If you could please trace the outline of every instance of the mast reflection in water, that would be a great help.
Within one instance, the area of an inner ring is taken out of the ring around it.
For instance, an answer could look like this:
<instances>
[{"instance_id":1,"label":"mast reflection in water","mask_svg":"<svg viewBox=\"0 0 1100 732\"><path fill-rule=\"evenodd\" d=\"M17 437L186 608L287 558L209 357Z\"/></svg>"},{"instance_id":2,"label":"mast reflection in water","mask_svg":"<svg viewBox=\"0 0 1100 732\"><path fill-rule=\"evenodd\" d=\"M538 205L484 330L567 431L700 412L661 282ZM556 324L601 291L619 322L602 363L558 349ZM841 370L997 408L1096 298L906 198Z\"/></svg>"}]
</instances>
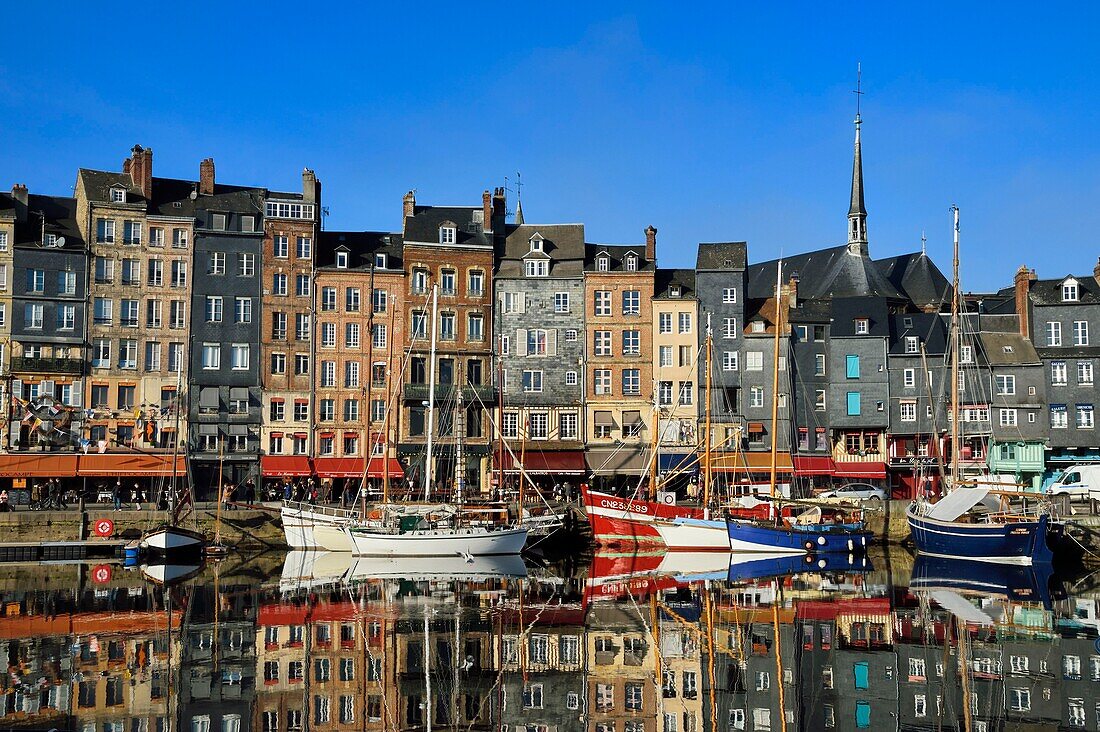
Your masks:
<instances>
[{"instance_id":1,"label":"mast reflection in water","mask_svg":"<svg viewBox=\"0 0 1100 732\"><path fill-rule=\"evenodd\" d=\"M893 556L832 568L791 564L720 567L655 556L597 556L586 570L570 573L511 564L485 566L472 562L402 569L327 555L292 554L279 566L266 557L228 561L170 589L145 582L138 572L60 565L3 568L4 613L0 617L0 637L7 651L0 729L80 730L86 732L305 732L309 730L482 730L500 732L728 732L732 730L933 729L1004 730L1018 722L1096 730L1100 711L1100 647L1097 643L1097 608L1089 577L1072 579L1073 594L1065 593L1066 579L1025 569Z\"/></svg>"}]
</instances>

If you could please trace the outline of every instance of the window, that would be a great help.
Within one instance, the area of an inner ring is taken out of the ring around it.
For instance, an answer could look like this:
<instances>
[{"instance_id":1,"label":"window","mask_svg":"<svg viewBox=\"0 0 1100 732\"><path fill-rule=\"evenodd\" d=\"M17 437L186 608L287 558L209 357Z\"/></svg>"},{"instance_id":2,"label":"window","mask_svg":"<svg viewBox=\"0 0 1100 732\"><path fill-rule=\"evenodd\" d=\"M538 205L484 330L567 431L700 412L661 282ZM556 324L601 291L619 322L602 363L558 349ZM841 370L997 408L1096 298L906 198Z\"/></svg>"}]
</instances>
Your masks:
<instances>
[{"instance_id":1,"label":"window","mask_svg":"<svg viewBox=\"0 0 1100 732\"><path fill-rule=\"evenodd\" d=\"M1017 409L1007 409L1003 408L998 410L999 412L999 424L1003 427L1013 427L1017 425Z\"/></svg>"},{"instance_id":2,"label":"window","mask_svg":"<svg viewBox=\"0 0 1100 732\"><path fill-rule=\"evenodd\" d=\"M855 334L865 334L869 333L869 319L865 318L859 318L854 320L854 330Z\"/></svg>"},{"instance_id":3,"label":"window","mask_svg":"<svg viewBox=\"0 0 1100 732\"><path fill-rule=\"evenodd\" d=\"M1089 342L1088 321L1074 321L1073 326L1073 337L1075 346L1088 346Z\"/></svg>"},{"instance_id":4,"label":"window","mask_svg":"<svg viewBox=\"0 0 1100 732\"><path fill-rule=\"evenodd\" d=\"M1051 361L1051 386L1063 386L1067 384L1068 376L1067 365L1065 361Z\"/></svg>"},{"instance_id":5,"label":"window","mask_svg":"<svg viewBox=\"0 0 1100 732\"><path fill-rule=\"evenodd\" d=\"M226 258L224 252L212 252L209 254L208 267L208 274L215 275L223 275L225 272L225 264Z\"/></svg>"},{"instance_id":6,"label":"window","mask_svg":"<svg viewBox=\"0 0 1100 732\"><path fill-rule=\"evenodd\" d=\"M611 301L612 293L609 291L594 291L594 314L597 316L611 316Z\"/></svg>"},{"instance_id":7,"label":"window","mask_svg":"<svg viewBox=\"0 0 1100 732\"><path fill-rule=\"evenodd\" d=\"M231 345L231 368L235 370L247 370L249 366L250 348L249 344L235 343Z\"/></svg>"},{"instance_id":8,"label":"window","mask_svg":"<svg viewBox=\"0 0 1100 732\"><path fill-rule=\"evenodd\" d=\"M905 353L910 354L914 354L919 353L919 338L915 336L905 336Z\"/></svg>"},{"instance_id":9,"label":"window","mask_svg":"<svg viewBox=\"0 0 1100 732\"><path fill-rule=\"evenodd\" d=\"M1047 324L1047 346L1061 346L1062 344L1061 322L1055 321L1049 321Z\"/></svg>"},{"instance_id":10,"label":"window","mask_svg":"<svg viewBox=\"0 0 1100 732\"><path fill-rule=\"evenodd\" d=\"M996 383L997 395L1015 395L1015 375L996 375Z\"/></svg>"},{"instance_id":11,"label":"window","mask_svg":"<svg viewBox=\"0 0 1100 732\"><path fill-rule=\"evenodd\" d=\"M722 361L722 369L725 371L738 371L738 352L734 351L727 351L723 352Z\"/></svg>"},{"instance_id":12,"label":"window","mask_svg":"<svg viewBox=\"0 0 1100 732\"><path fill-rule=\"evenodd\" d=\"M1079 429L1092 429L1094 426L1094 414L1093 405L1089 404L1076 404L1076 427Z\"/></svg>"},{"instance_id":13,"label":"window","mask_svg":"<svg viewBox=\"0 0 1100 732\"><path fill-rule=\"evenodd\" d=\"M274 273L272 281L272 294L278 296L286 296L288 291L288 275L285 273Z\"/></svg>"},{"instance_id":14,"label":"window","mask_svg":"<svg viewBox=\"0 0 1100 732\"><path fill-rule=\"evenodd\" d=\"M220 369L220 344L216 343L204 343L202 347L202 368L207 369Z\"/></svg>"},{"instance_id":15,"label":"window","mask_svg":"<svg viewBox=\"0 0 1100 732\"><path fill-rule=\"evenodd\" d=\"M622 333L622 343L623 355L640 355L640 331L636 330L624 330Z\"/></svg>"},{"instance_id":16,"label":"window","mask_svg":"<svg viewBox=\"0 0 1100 732\"><path fill-rule=\"evenodd\" d=\"M534 393L542 391L542 382L543 372L540 370L524 370L522 378L522 387L524 392Z\"/></svg>"},{"instance_id":17,"label":"window","mask_svg":"<svg viewBox=\"0 0 1100 732\"><path fill-rule=\"evenodd\" d=\"M636 290L625 290L622 294L622 313L625 315L636 315L640 314L640 291Z\"/></svg>"},{"instance_id":18,"label":"window","mask_svg":"<svg viewBox=\"0 0 1100 732\"><path fill-rule=\"evenodd\" d=\"M847 416L857 416L861 414L861 392L847 392Z\"/></svg>"},{"instance_id":19,"label":"window","mask_svg":"<svg viewBox=\"0 0 1100 732\"><path fill-rule=\"evenodd\" d=\"M610 369L595 369L593 376L594 393L597 395L613 395L612 384L612 373Z\"/></svg>"},{"instance_id":20,"label":"window","mask_svg":"<svg viewBox=\"0 0 1100 732\"><path fill-rule=\"evenodd\" d=\"M1074 280L1070 279L1065 281L1062 286L1062 300L1067 302L1072 301L1077 301L1079 296L1079 290L1078 283Z\"/></svg>"},{"instance_id":21,"label":"window","mask_svg":"<svg viewBox=\"0 0 1100 732\"><path fill-rule=\"evenodd\" d=\"M594 332L594 355L599 356L608 356L612 355L612 332L607 330L598 330ZM669 364L671 366L671 358Z\"/></svg>"},{"instance_id":22,"label":"window","mask_svg":"<svg viewBox=\"0 0 1100 732\"><path fill-rule=\"evenodd\" d=\"M856 379L860 378L860 367L859 356L850 354L846 356L846 378L851 379Z\"/></svg>"},{"instance_id":23,"label":"window","mask_svg":"<svg viewBox=\"0 0 1100 732\"><path fill-rule=\"evenodd\" d=\"M722 331L722 337L725 339L737 339L737 332L736 319L734 318L729 317L723 318Z\"/></svg>"},{"instance_id":24,"label":"window","mask_svg":"<svg viewBox=\"0 0 1100 732\"><path fill-rule=\"evenodd\" d=\"M761 352L755 351L746 353L746 371L763 371L763 353Z\"/></svg>"},{"instance_id":25,"label":"window","mask_svg":"<svg viewBox=\"0 0 1100 732\"><path fill-rule=\"evenodd\" d=\"M900 420L906 422L912 422L916 421L917 408L915 401L902 401L900 404Z\"/></svg>"},{"instance_id":26,"label":"window","mask_svg":"<svg viewBox=\"0 0 1100 732\"><path fill-rule=\"evenodd\" d=\"M640 395L641 391L640 376L640 369L623 369L622 375L623 395Z\"/></svg>"},{"instance_id":27,"label":"window","mask_svg":"<svg viewBox=\"0 0 1100 732\"><path fill-rule=\"evenodd\" d=\"M723 288L723 303L737 303L737 290L734 288Z\"/></svg>"}]
</instances>

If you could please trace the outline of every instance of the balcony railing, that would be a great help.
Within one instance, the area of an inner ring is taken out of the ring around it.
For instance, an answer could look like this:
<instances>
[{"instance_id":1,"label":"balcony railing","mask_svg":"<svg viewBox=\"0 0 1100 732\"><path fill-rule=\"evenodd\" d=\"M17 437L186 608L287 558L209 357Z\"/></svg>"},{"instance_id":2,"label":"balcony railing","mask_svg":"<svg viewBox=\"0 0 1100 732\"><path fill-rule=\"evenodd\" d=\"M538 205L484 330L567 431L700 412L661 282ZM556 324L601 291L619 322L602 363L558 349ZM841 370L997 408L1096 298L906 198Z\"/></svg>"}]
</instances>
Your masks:
<instances>
[{"instance_id":1,"label":"balcony railing","mask_svg":"<svg viewBox=\"0 0 1100 732\"><path fill-rule=\"evenodd\" d=\"M66 358L26 357L13 357L11 363L12 372L57 373L83 375L85 366L84 360Z\"/></svg>"}]
</instances>

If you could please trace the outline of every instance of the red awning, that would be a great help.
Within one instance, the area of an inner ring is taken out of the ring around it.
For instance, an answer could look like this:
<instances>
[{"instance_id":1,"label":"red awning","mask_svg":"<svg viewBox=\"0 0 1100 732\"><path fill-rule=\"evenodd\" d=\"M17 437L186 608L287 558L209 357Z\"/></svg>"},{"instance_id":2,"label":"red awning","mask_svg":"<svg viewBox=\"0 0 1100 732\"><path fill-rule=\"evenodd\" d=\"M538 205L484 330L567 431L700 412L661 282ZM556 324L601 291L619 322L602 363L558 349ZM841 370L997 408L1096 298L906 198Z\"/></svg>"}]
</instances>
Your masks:
<instances>
[{"instance_id":1,"label":"red awning","mask_svg":"<svg viewBox=\"0 0 1100 732\"><path fill-rule=\"evenodd\" d=\"M886 462L836 462L834 476L848 478L879 479L886 479Z\"/></svg>"},{"instance_id":2,"label":"red awning","mask_svg":"<svg viewBox=\"0 0 1100 732\"><path fill-rule=\"evenodd\" d=\"M539 451L527 450L523 456L523 467L527 473L532 474L584 475L587 471L583 451L574 450L566 451ZM506 452L500 455L502 462L498 462L498 466L502 466L506 473L515 474L520 473L511 454ZM516 450L515 455L517 461L520 457L520 453Z\"/></svg>"},{"instance_id":3,"label":"red awning","mask_svg":"<svg viewBox=\"0 0 1100 732\"><path fill-rule=\"evenodd\" d=\"M312 474L309 457L304 456L262 456L261 471L265 477L304 477Z\"/></svg>"},{"instance_id":4,"label":"red awning","mask_svg":"<svg viewBox=\"0 0 1100 732\"><path fill-rule=\"evenodd\" d=\"M122 453L85 454L79 457L78 475L93 477L166 477L174 474L178 476L186 475L186 460L184 456L176 455L174 460L171 454Z\"/></svg>"},{"instance_id":5,"label":"red awning","mask_svg":"<svg viewBox=\"0 0 1100 732\"><path fill-rule=\"evenodd\" d=\"M6 454L0 455L0 477L72 477L76 475L77 469L77 455L72 453L56 455L36 453L32 454Z\"/></svg>"},{"instance_id":6,"label":"red awning","mask_svg":"<svg viewBox=\"0 0 1100 732\"><path fill-rule=\"evenodd\" d=\"M363 473L364 458L314 458L313 463L317 476L325 478L344 478L361 477ZM367 469L367 477L383 477L385 466L384 459L380 457L371 457ZM400 462L394 458L388 458L388 465L389 478L403 478L403 470Z\"/></svg>"},{"instance_id":7,"label":"red awning","mask_svg":"<svg viewBox=\"0 0 1100 732\"><path fill-rule=\"evenodd\" d=\"M835 466L831 457L827 456L808 456L794 455L793 460L795 475L799 476L830 475L834 474L835 470Z\"/></svg>"}]
</instances>

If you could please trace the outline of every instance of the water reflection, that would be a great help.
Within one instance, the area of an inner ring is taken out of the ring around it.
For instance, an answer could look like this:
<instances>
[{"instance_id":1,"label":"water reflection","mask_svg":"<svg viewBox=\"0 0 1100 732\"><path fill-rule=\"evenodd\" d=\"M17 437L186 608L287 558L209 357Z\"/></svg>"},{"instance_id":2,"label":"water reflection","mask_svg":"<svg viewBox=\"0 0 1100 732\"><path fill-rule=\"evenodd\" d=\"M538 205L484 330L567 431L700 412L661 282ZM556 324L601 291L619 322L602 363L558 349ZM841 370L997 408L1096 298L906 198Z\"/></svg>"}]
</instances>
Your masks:
<instances>
[{"instance_id":1,"label":"water reflection","mask_svg":"<svg viewBox=\"0 0 1100 732\"><path fill-rule=\"evenodd\" d=\"M501 732L675 732L884 728L1002 730L1024 722L1095 730L1100 720L1100 656L1096 600L1088 577L1065 578L1019 568L877 556L869 562L842 559L827 567L780 557L716 564L714 556L596 556L581 572L530 566L507 559L443 560L413 564L294 552L286 557L230 560L174 587L159 586L120 568L58 566L5 568L0 574L4 605L0 629L8 660L0 728L82 730L86 732L380 730L480 729Z\"/></svg>"}]
</instances>

